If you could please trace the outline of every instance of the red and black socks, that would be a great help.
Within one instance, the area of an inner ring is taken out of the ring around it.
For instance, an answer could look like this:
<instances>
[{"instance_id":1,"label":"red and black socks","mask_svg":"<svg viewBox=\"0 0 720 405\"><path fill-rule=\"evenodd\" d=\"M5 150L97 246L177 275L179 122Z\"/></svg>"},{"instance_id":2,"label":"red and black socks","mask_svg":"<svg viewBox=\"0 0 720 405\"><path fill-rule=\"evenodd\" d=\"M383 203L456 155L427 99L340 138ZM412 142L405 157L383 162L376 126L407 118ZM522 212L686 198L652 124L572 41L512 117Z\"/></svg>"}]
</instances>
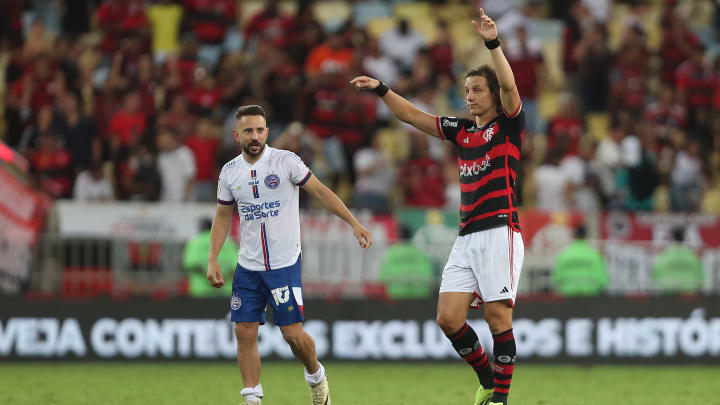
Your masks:
<instances>
[{"instance_id":1,"label":"red and black socks","mask_svg":"<svg viewBox=\"0 0 720 405\"><path fill-rule=\"evenodd\" d=\"M458 353L475 371L482 386L486 389L493 388L493 375L489 360L480 343L476 333L466 322L463 327L453 334L448 336L451 341L454 348ZM513 342L513 359L514 357L514 340Z\"/></svg>"},{"instance_id":2,"label":"red and black socks","mask_svg":"<svg viewBox=\"0 0 720 405\"><path fill-rule=\"evenodd\" d=\"M494 393L492 401L495 402L507 403L507 399L510 387L516 356L516 346L512 328L503 332L493 335L494 345Z\"/></svg>"}]
</instances>

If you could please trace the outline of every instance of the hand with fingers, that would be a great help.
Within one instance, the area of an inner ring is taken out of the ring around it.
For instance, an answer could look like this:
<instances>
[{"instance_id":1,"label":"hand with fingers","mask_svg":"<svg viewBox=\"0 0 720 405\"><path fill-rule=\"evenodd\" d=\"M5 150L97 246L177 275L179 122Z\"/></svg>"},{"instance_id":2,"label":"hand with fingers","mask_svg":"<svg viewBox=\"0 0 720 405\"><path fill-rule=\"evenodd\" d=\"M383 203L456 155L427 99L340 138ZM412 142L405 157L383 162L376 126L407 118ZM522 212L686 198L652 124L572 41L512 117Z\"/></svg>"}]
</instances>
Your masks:
<instances>
[{"instance_id":1,"label":"hand with fingers","mask_svg":"<svg viewBox=\"0 0 720 405\"><path fill-rule=\"evenodd\" d=\"M498 37L497 28L495 23L490 17L485 14L483 9L481 7L479 22L476 20L471 21L477 31L483 39L485 41L490 41L495 39Z\"/></svg>"},{"instance_id":2,"label":"hand with fingers","mask_svg":"<svg viewBox=\"0 0 720 405\"><path fill-rule=\"evenodd\" d=\"M357 90L373 90L377 88L380 84L379 80L366 76L358 76L351 80L350 84L354 85Z\"/></svg>"},{"instance_id":3,"label":"hand with fingers","mask_svg":"<svg viewBox=\"0 0 720 405\"><path fill-rule=\"evenodd\" d=\"M214 260L209 260L208 263L207 278L211 286L217 288L221 288L225 283L218 260L216 259Z\"/></svg>"},{"instance_id":4,"label":"hand with fingers","mask_svg":"<svg viewBox=\"0 0 720 405\"><path fill-rule=\"evenodd\" d=\"M372 238L370 232L360 224L356 224L353 228L353 232L360 246L365 249L369 248L372 244Z\"/></svg>"}]
</instances>

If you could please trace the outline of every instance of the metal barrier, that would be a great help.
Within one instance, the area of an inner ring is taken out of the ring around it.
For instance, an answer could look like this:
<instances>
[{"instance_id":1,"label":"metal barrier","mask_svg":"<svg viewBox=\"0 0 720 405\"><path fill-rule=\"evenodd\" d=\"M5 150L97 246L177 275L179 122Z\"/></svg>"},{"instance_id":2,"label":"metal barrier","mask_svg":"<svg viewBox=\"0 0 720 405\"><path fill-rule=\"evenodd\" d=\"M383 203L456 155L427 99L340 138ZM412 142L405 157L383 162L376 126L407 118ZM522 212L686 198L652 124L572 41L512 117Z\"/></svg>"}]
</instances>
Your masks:
<instances>
[{"instance_id":1,"label":"metal barrier","mask_svg":"<svg viewBox=\"0 0 720 405\"><path fill-rule=\"evenodd\" d=\"M182 242L174 241L116 239L115 240L66 238L46 236L40 242L38 251L34 258L30 286L32 290L49 293L62 293L68 295L106 294L111 295L186 295L186 282L182 264ZM351 298L384 297L384 287L378 276L384 255L390 244L381 240L368 250L359 249L353 239L334 240L305 238L303 242L303 281L307 297ZM664 248L650 243L603 241L593 242L604 257L610 281L606 292L611 295L655 294L661 292L653 283L651 273L655 258ZM551 276L557 251L533 252L526 250L522 278L519 288L519 294L549 293L553 291ZM697 250L703 263L704 277L703 285L699 292L705 294L720 294L720 249L705 248ZM429 292L436 291L442 269L440 263L433 269L435 276L428 287Z\"/></svg>"}]
</instances>

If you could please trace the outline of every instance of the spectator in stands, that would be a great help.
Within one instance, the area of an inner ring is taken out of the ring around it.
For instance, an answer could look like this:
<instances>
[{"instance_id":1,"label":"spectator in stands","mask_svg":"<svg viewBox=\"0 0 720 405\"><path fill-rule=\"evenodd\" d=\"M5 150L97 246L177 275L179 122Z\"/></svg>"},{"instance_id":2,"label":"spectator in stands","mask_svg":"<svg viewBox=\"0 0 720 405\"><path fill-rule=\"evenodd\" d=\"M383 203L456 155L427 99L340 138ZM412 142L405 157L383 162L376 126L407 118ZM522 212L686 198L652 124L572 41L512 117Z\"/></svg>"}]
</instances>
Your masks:
<instances>
[{"instance_id":1,"label":"spectator in stands","mask_svg":"<svg viewBox=\"0 0 720 405\"><path fill-rule=\"evenodd\" d=\"M604 201L614 198L616 194L615 186L616 180L616 171L621 162L620 144L625 135L624 129L619 128L613 128L610 132L598 145L595 156L591 164L595 173L598 177L600 195Z\"/></svg>"},{"instance_id":2,"label":"spectator in stands","mask_svg":"<svg viewBox=\"0 0 720 405\"><path fill-rule=\"evenodd\" d=\"M518 90L523 102L526 126L529 134L542 132L536 102L536 94L538 89L542 87L545 76L545 67L542 52L542 45L538 39L529 37L527 27L523 25L515 25L515 32L506 48L506 55L513 72Z\"/></svg>"},{"instance_id":3,"label":"spectator in stands","mask_svg":"<svg viewBox=\"0 0 720 405\"><path fill-rule=\"evenodd\" d=\"M76 178L73 191L73 199L77 201L105 201L113 199L113 194L112 185L104 175L101 162L97 161L93 161L86 170L81 171Z\"/></svg>"},{"instance_id":4,"label":"spectator in stands","mask_svg":"<svg viewBox=\"0 0 720 405\"><path fill-rule=\"evenodd\" d=\"M552 285L554 290L565 296L594 296L603 294L608 286L609 279L602 255L591 245L586 241L587 231L585 225L579 225L575 228L574 235L575 239L558 253L551 276Z\"/></svg>"},{"instance_id":5,"label":"spectator in stands","mask_svg":"<svg viewBox=\"0 0 720 405\"><path fill-rule=\"evenodd\" d=\"M609 107L612 114L621 109L632 111L633 115L642 112L645 105L646 92L647 88L646 79L649 69L650 55L645 43L645 34L640 25L634 24L625 29L620 48L615 56L610 76L610 84Z\"/></svg>"},{"instance_id":6,"label":"spectator in stands","mask_svg":"<svg viewBox=\"0 0 720 405\"><path fill-rule=\"evenodd\" d=\"M44 22L37 18L32 24L25 38L22 54L23 59L27 60L31 60L39 56L51 54L54 41L53 35L46 31Z\"/></svg>"},{"instance_id":7,"label":"spectator in stands","mask_svg":"<svg viewBox=\"0 0 720 405\"><path fill-rule=\"evenodd\" d=\"M400 169L398 180L402 187L404 195L404 205L409 207L436 208L442 207L445 203L445 185L442 166L436 161L431 158L429 154L429 144L426 136L414 133L410 136L411 144L412 156Z\"/></svg>"},{"instance_id":8,"label":"spectator in stands","mask_svg":"<svg viewBox=\"0 0 720 405\"><path fill-rule=\"evenodd\" d=\"M91 11L96 7L89 1L75 1L71 2L67 0L60 2L62 22L62 34L73 40L78 38L82 35L88 33L90 30Z\"/></svg>"},{"instance_id":9,"label":"spectator in stands","mask_svg":"<svg viewBox=\"0 0 720 405\"><path fill-rule=\"evenodd\" d=\"M227 32L231 24L235 21L238 12L236 0L185 0L185 10L194 34L200 45L198 53L199 60L210 69L213 69L219 61L221 55L223 50L223 44Z\"/></svg>"},{"instance_id":10,"label":"spectator in stands","mask_svg":"<svg viewBox=\"0 0 720 405\"><path fill-rule=\"evenodd\" d=\"M191 198L193 190L193 183L197 172L195 159L192 151L186 146L179 143L175 135L167 131L163 131L158 134L157 139L158 154L157 165L162 182L161 200L175 202L182 201L186 201Z\"/></svg>"},{"instance_id":11,"label":"spectator in stands","mask_svg":"<svg viewBox=\"0 0 720 405\"><path fill-rule=\"evenodd\" d=\"M39 139L39 146L30 156L30 160L33 172L41 177L41 187L47 192L57 197L68 197L70 194L73 176L72 167L72 160L70 152L63 148L60 137L54 133L49 132L41 135Z\"/></svg>"},{"instance_id":12,"label":"spectator in stands","mask_svg":"<svg viewBox=\"0 0 720 405\"><path fill-rule=\"evenodd\" d=\"M344 38L344 33L336 31L329 33L324 43L311 50L305 64L305 74L309 79L313 79L326 72L333 72L348 71L352 65L355 55L353 50Z\"/></svg>"},{"instance_id":13,"label":"spectator in stands","mask_svg":"<svg viewBox=\"0 0 720 405\"><path fill-rule=\"evenodd\" d=\"M121 147L132 147L138 144L145 133L147 126L145 113L141 109L141 95L136 91L130 91L124 98L123 107L115 113L110 121L108 130L110 138L111 149L115 151Z\"/></svg>"},{"instance_id":14,"label":"spectator in stands","mask_svg":"<svg viewBox=\"0 0 720 405\"><path fill-rule=\"evenodd\" d=\"M179 38L180 26L183 16L183 7L175 3L171 0L160 0L149 6L147 12L151 30L152 38L152 50L155 64L162 65L168 56L175 55L179 50Z\"/></svg>"},{"instance_id":15,"label":"spectator in stands","mask_svg":"<svg viewBox=\"0 0 720 405\"><path fill-rule=\"evenodd\" d=\"M376 39L371 38L368 43L366 50L362 57L361 68L372 77L376 77L385 83L389 86L393 86L399 77L400 73L395 62L391 57L380 52L379 43ZM380 100L379 103L384 104Z\"/></svg>"},{"instance_id":16,"label":"spectator in stands","mask_svg":"<svg viewBox=\"0 0 720 405\"><path fill-rule=\"evenodd\" d=\"M115 195L122 200L145 201L158 201L160 197L162 182L156 161L151 149L143 142L131 148L125 148L119 149L114 159L114 166L117 188Z\"/></svg>"},{"instance_id":17,"label":"spectator in stands","mask_svg":"<svg viewBox=\"0 0 720 405\"><path fill-rule=\"evenodd\" d=\"M21 119L25 120L36 114L43 106L52 106L55 102L57 95L57 90L61 87L59 81L63 80L63 74L57 71L50 56L46 55L40 55L25 65L22 76L15 81L12 87L9 97L9 106L19 112Z\"/></svg>"},{"instance_id":18,"label":"spectator in stands","mask_svg":"<svg viewBox=\"0 0 720 405\"><path fill-rule=\"evenodd\" d=\"M671 231L672 240L670 246L656 257L652 270L652 278L654 287L664 294L683 293L698 293L703 284L704 278L703 270L701 262L696 253L689 247L683 243L685 235L685 229L681 227L677 227Z\"/></svg>"},{"instance_id":19,"label":"spectator in stands","mask_svg":"<svg viewBox=\"0 0 720 405\"><path fill-rule=\"evenodd\" d=\"M89 168L91 161L96 160L101 158L101 145L96 125L93 121L84 117L79 109L78 100L74 94L70 93L63 97L60 104L62 114L59 120L59 126L63 135L66 145L72 156L73 164L76 169L85 169Z\"/></svg>"},{"instance_id":20,"label":"spectator in stands","mask_svg":"<svg viewBox=\"0 0 720 405\"><path fill-rule=\"evenodd\" d=\"M143 34L148 27L148 23L145 4L144 0L104 0L98 9L96 15L98 26L103 33L103 37L100 46L101 51L108 57L118 50L122 39L129 36Z\"/></svg>"},{"instance_id":21,"label":"spectator in stands","mask_svg":"<svg viewBox=\"0 0 720 405\"><path fill-rule=\"evenodd\" d=\"M652 211L654 206L653 195L659 183L659 177L656 167L654 156L649 148L644 148L639 137L634 135L628 135L622 141L620 146L622 167L616 171L616 181L617 207L628 211Z\"/></svg>"},{"instance_id":22,"label":"spectator in stands","mask_svg":"<svg viewBox=\"0 0 720 405\"><path fill-rule=\"evenodd\" d=\"M699 41L696 35L688 28L685 20L681 17L675 15L671 5L666 5L662 18L661 26L663 27L663 38L659 50L662 65L660 77L664 84L675 85L676 81L676 71L679 65L689 58L693 49L699 45Z\"/></svg>"},{"instance_id":23,"label":"spectator in stands","mask_svg":"<svg viewBox=\"0 0 720 405\"><path fill-rule=\"evenodd\" d=\"M378 273L378 279L385 287L386 296L392 299L418 299L430 297L432 282L435 276L430 260L425 251L408 241L413 235L407 227L401 226L400 240L386 249L383 255Z\"/></svg>"},{"instance_id":24,"label":"spectator in stands","mask_svg":"<svg viewBox=\"0 0 720 405\"><path fill-rule=\"evenodd\" d=\"M170 104L170 108L165 112L161 114L158 120L158 131L167 130L175 134L181 142L186 140L194 130L196 126L197 117L189 109L188 99L184 94L178 93L173 96Z\"/></svg>"},{"instance_id":25,"label":"spectator in stands","mask_svg":"<svg viewBox=\"0 0 720 405\"><path fill-rule=\"evenodd\" d=\"M673 86L667 85L662 85L658 99L654 102L647 105L644 117L650 126L649 131L655 135L661 148L669 145L671 132L675 129L681 129L685 128L686 118L686 110L683 103L679 102Z\"/></svg>"},{"instance_id":26,"label":"spectator in stands","mask_svg":"<svg viewBox=\"0 0 720 405\"><path fill-rule=\"evenodd\" d=\"M577 156L578 154L580 141L583 134L583 124L578 105L576 100L569 92L558 96L558 109L556 115L551 118L548 125L547 136L547 150L553 150L561 146L565 147L565 156Z\"/></svg>"},{"instance_id":27,"label":"spectator in stands","mask_svg":"<svg viewBox=\"0 0 720 405\"><path fill-rule=\"evenodd\" d=\"M291 42L291 38L287 37L289 33L295 26L292 18L282 13L277 0L266 0L265 7L260 10L250 18L245 27L245 39L243 51L247 50L250 45L257 47L259 42L266 41L276 47L282 47Z\"/></svg>"},{"instance_id":28,"label":"spectator in stands","mask_svg":"<svg viewBox=\"0 0 720 405\"><path fill-rule=\"evenodd\" d=\"M688 111L688 126L690 130L695 130L703 123L700 114L705 115L712 107L714 97L715 85L715 79L712 67L710 64L704 61L704 48L700 45L696 45L690 53L690 58L678 66L676 73L676 84L678 91L678 99L683 100Z\"/></svg>"},{"instance_id":29,"label":"spectator in stands","mask_svg":"<svg viewBox=\"0 0 720 405\"><path fill-rule=\"evenodd\" d=\"M436 20L437 33L436 40L429 48L429 55L432 61L433 72L435 77L444 75L453 79L455 75L454 68L453 36L447 21L443 19ZM384 79L379 79L386 83ZM372 77L378 77L372 75Z\"/></svg>"},{"instance_id":30,"label":"spectator in stands","mask_svg":"<svg viewBox=\"0 0 720 405\"><path fill-rule=\"evenodd\" d=\"M201 219L201 228L200 232L189 240L183 248L183 267L188 276L188 293L192 298L222 297L226 298L232 294L232 283L227 283L221 288L215 288L208 283L207 278L207 266L210 249L210 231L212 224L212 218ZM227 238L224 243L218 255L218 260L221 270L226 278L231 278L237 264L237 256L238 248L231 238Z\"/></svg>"},{"instance_id":31,"label":"spectator in stands","mask_svg":"<svg viewBox=\"0 0 720 405\"><path fill-rule=\"evenodd\" d=\"M354 168L356 177L355 186L355 192L353 198L353 207L360 209L368 209L377 214L389 214L391 210L388 197L394 182L394 169L382 151L380 136L376 134L372 139L371 144L367 147L360 149L354 156Z\"/></svg>"},{"instance_id":32,"label":"spectator in stands","mask_svg":"<svg viewBox=\"0 0 720 405\"><path fill-rule=\"evenodd\" d=\"M387 30L379 38L380 51L394 60L403 73L408 73L412 71L414 66L416 56L419 50L424 47L426 43L424 37L419 33L411 28L408 20L401 18L395 27Z\"/></svg>"},{"instance_id":33,"label":"spectator in stands","mask_svg":"<svg viewBox=\"0 0 720 405\"><path fill-rule=\"evenodd\" d=\"M222 89L213 76L205 68L199 67L195 72L194 86L185 93L190 103L191 109L194 114L203 117L210 117L213 113L216 107L218 107L222 98Z\"/></svg>"},{"instance_id":34,"label":"spectator in stands","mask_svg":"<svg viewBox=\"0 0 720 405\"><path fill-rule=\"evenodd\" d=\"M57 124L51 106L44 106L38 111L35 123L27 127L23 133L22 137L18 146L21 153L27 156L39 148L42 136L47 134L55 136L59 136L61 133L61 129ZM62 137L58 140L62 145Z\"/></svg>"},{"instance_id":35,"label":"spectator in stands","mask_svg":"<svg viewBox=\"0 0 720 405\"><path fill-rule=\"evenodd\" d=\"M297 98L302 85L302 67L294 62L287 53L277 49L273 60L266 61L267 67L260 81L262 85L262 93L270 106L274 117L272 127L283 127L292 121L297 102ZM250 95L250 88L245 79L235 71L228 73L241 78L242 82L229 81L239 87L238 94L234 97L237 101L232 104L233 108L244 103L243 99ZM271 127L270 137L274 135ZM234 108L231 113L235 113Z\"/></svg>"},{"instance_id":36,"label":"spectator in stands","mask_svg":"<svg viewBox=\"0 0 720 405\"><path fill-rule=\"evenodd\" d=\"M674 140L676 153L674 159L674 166L671 173L670 189L671 205L672 210L682 212L697 211L701 201L704 184L702 169L702 162L700 156L700 146L698 141L694 140L689 140L685 134L681 132L677 132Z\"/></svg>"},{"instance_id":37,"label":"spectator in stands","mask_svg":"<svg viewBox=\"0 0 720 405\"><path fill-rule=\"evenodd\" d=\"M564 147L557 148L548 150L545 163L536 168L533 174L533 178L535 190L535 206L538 210L551 211L559 211L568 210L572 204L573 192L572 184L566 174L560 166L560 162L564 152Z\"/></svg>"},{"instance_id":38,"label":"spectator in stands","mask_svg":"<svg viewBox=\"0 0 720 405\"><path fill-rule=\"evenodd\" d=\"M193 153L195 165L197 168L193 188L193 200L200 201L216 201L216 184L215 180L217 176L217 159L220 143L216 128L209 119L204 118L199 120L194 133L184 142Z\"/></svg>"},{"instance_id":39,"label":"spectator in stands","mask_svg":"<svg viewBox=\"0 0 720 405\"><path fill-rule=\"evenodd\" d=\"M604 112L607 108L610 64L612 59L606 43L606 31L604 26L596 24L584 31L581 40L573 51L573 56L578 65L580 92L583 102L583 111L588 112Z\"/></svg>"}]
</instances>

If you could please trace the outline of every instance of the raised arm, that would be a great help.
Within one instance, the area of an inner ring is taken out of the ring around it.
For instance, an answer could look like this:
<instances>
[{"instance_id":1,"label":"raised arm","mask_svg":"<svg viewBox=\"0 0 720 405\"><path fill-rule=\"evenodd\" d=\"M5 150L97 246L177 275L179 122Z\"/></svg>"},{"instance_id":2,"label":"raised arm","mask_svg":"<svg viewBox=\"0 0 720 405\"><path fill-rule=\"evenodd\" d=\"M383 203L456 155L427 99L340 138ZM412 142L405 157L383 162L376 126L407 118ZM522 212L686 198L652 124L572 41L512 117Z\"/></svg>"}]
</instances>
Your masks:
<instances>
[{"instance_id":1,"label":"raised arm","mask_svg":"<svg viewBox=\"0 0 720 405\"><path fill-rule=\"evenodd\" d=\"M484 10L480 8L480 22L472 20L472 24L483 39L490 50L493 67L497 75L500 86L500 93L502 106L508 114L512 114L516 112L520 105L521 101L512 70L499 44L497 28L494 22L491 18L484 14Z\"/></svg>"},{"instance_id":2,"label":"raised arm","mask_svg":"<svg viewBox=\"0 0 720 405\"><path fill-rule=\"evenodd\" d=\"M441 136L438 132L436 122L436 117L421 110L401 96L388 89L388 91L381 97L383 101L388 107L395 117L402 121L411 125L419 130L432 136L440 138ZM381 84L379 80L365 76L358 76L350 81L357 89L375 91Z\"/></svg>"},{"instance_id":3,"label":"raised arm","mask_svg":"<svg viewBox=\"0 0 720 405\"><path fill-rule=\"evenodd\" d=\"M331 212L349 224L352 228L354 234L358 241L359 245L363 248L368 248L372 243L371 233L361 225L338 196L321 182L312 174L306 183L302 186L310 195L319 200L322 205Z\"/></svg>"}]
</instances>

